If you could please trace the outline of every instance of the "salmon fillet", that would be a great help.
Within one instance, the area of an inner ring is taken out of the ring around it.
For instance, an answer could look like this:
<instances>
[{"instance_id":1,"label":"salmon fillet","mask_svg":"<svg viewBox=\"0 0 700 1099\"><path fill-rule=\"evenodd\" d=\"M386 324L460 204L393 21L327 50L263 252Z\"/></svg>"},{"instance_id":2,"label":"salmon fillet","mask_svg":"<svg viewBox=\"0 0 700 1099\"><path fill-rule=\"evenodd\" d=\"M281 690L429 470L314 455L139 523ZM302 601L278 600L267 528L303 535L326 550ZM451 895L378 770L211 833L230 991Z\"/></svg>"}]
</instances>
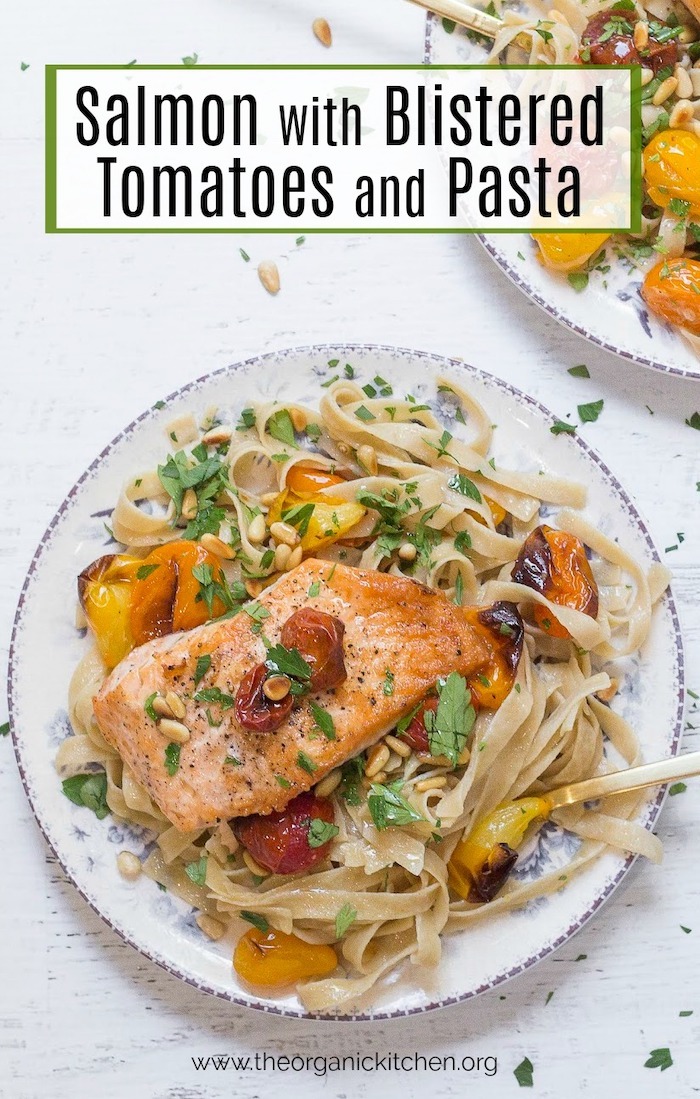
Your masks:
<instances>
[{"instance_id":1,"label":"salmon fillet","mask_svg":"<svg viewBox=\"0 0 700 1099\"><path fill-rule=\"evenodd\" d=\"M343 649L348 679L339 687L304 697L275 732L249 731L236 722L233 708L194 700L193 696L204 688L219 688L223 694L234 698L243 675L266 658L266 648L254 618L244 609L234 617L159 638L137 648L114 669L93 701L96 720L105 739L115 747L168 820L184 832L210 826L223 819L280 810L297 794L310 788L326 774L379 739L422 699L438 678L454 671L467 676L485 663L489 653L458 607L441 594L410 579L309 558L264 592L256 604L269 612L262 625L267 639L275 644L285 621L300 607L311 607L341 619L345 626ZM171 776L166 769L165 749L169 740L143 709L151 694L170 691L177 693L186 706L185 722L191 737L181 748L178 770ZM336 740L319 735L309 707L309 699L323 707L333 718ZM210 668L195 686L196 661L207 654L211 657ZM308 594L313 583L318 585L318 595Z\"/></svg>"}]
</instances>

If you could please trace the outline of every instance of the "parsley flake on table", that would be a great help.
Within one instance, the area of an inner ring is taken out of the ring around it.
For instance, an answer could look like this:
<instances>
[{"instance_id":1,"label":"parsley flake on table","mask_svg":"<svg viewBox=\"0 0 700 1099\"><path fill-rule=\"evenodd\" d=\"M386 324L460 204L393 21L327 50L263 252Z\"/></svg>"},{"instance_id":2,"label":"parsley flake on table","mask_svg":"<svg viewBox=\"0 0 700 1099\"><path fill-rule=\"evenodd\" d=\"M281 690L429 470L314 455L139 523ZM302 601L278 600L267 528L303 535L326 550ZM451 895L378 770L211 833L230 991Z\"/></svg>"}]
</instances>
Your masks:
<instances>
[{"instance_id":1,"label":"parsley flake on table","mask_svg":"<svg viewBox=\"0 0 700 1099\"><path fill-rule=\"evenodd\" d=\"M110 811L106 798L107 790L107 775L103 772L79 774L67 779L62 782L62 790L66 797L76 805L90 809L94 812L98 819L104 819Z\"/></svg>"},{"instance_id":2,"label":"parsley flake on table","mask_svg":"<svg viewBox=\"0 0 700 1099\"><path fill-rule=\"evenodd\" d=\"M335 925L336 938L339 939L343 937L357 917L357 910L350 904L346 902L338 912L336 916Z\"/></svg>"},{"instance_id":3,"label":"parsley flake on table","mask_svg":"<svg viewBox=\"0 0 700 1099\"><path fill-rule=\"evenodd\" d=\"M0 736L8 736L10 730L9 721L0 725Z\"/></svg>"},{"instance_id":4,"label":"parsley flake on table","mask_svg":"<svg viewBox=\"0 0 700 1099\"><path fill-rule=\"evenodd\" d=\"M663 1072L673 1064L673 1060L668 1047L661 1047L651 1051L648 1060L644 1062L644 1067L651 1068L658 1068Z\"/></svg>"},{"instance_id":5,"label":"parsley flake on table","mask_svg":"<svg viewBox=\"0 0 700 1099\"><path fill-rule=\"evenodd\" d=\"M375 826L380 831L390 826L402 826L425 818L400 794L403 784L402 780L398 780L387 785L372 783L368 799L368 807Z\"/></svg>"},{"instance_id":6,"label":"parsley flake on table","mask_svg":"<svg viewBox=\"0 0 700 1099\"><path fill-rule=\"evenodd\" d=\"M594 422L597 421L604 407L604 399L586 404L578 405L578 413L582 423Z\"/></svg>"},{"instance_id":7,"label":"parsley flake on table","mask_svg":"<svg viewBox=\"0 0 700 1099\"><path fill-rule=\"evenodd\" d=\"M339 834L339 828L335 825L318 818L312 818L309 824L307 839L308 844L312 848L317 848L329 842Z\"/></svg>"},{"instance_id":8,"label":"parsley flake on table","mask_svg":"<svg viewBox=\"0 0 700 1099\"><path fill-rule=\"evenodd\" d=\"M514 1075L520 1087L533 1087L533 1075L534 1067L529 1058L525 1057L521 1062L514 1070Z\"/></svg>"},{"instance_id":9,"label":"parsley flake on table","mask_svg":"<svg viewBox=\"0 0 700 1099\"><path fill-rule=\"evenodd\" d=\"M590 373L587 366L584 364L580 364L569 368L567 372L573 377L590 378Z\"/></svg>"},{"instance_id":10,"label":"parsley flake on table","mask_svg":"<svg viewBox=\"0 0 700 1099\"><path fill-rule=\"evenodd\" d=\"M265 935L269 929L269 924L267 920L263 915L247 910L241 910L239 914L240 918L250 923L258 930Z\"/></svg>"},{"instance_id":11,"label":"parsley flake on table","mask_svg":"<svg viewBox=\"0 0 700 1099\"><path fill-rule=\"evenodd\" d=\"M674 796L684 792L687 790L687 785L683 782L678 782L671 785L668 792L670 796Z\"/></svg>"},{"instance_id":12,"label":"parsley flake on table","mask_svg":"<svg viewBox=\"0 0 700 1099\"><path fill-rule=\"evenodd\" d=\"M438 705L435 711L426 711L424 717L431 754L448 758L453 766L457 766L459 757L464 748L476 718L475 710L471 703L471 693L464 678L456 672L451 672L444 681L438 683Z\"/></svg>"},{"instance_id":13,"label":"parsley flake on table","mask_svg":"<svg viewBox=\"0 0 700 1099\"><path fill-rule=\"evenodd\" d=\"M691 416L685 420L686 425L691 427L697 430L700 430L700 412L695 411L697 412L693 412Z\"/></svg>"}]
</instances>

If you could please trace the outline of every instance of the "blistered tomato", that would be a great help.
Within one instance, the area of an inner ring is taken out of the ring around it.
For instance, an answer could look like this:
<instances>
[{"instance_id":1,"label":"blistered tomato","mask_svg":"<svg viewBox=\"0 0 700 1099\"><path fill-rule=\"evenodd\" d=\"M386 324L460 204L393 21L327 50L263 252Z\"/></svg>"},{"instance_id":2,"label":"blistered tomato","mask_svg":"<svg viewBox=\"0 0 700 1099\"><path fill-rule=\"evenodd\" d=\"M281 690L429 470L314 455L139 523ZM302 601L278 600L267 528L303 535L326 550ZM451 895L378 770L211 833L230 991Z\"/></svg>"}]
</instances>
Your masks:
<instances>
[{"instance_id":1,"label":"blistered tomato","mask_svg":"<svg viewBox=\"0 0 700 1099\"><path fill-rule=\"evenodd\" d=\"M309 684L310 689L315 692L330 689L341 685L347 677L343 651L344 623L336 617L311 608L302 608L294 613L283 625L280 637L282 645L288 649L297 649L306 662L310 665L312 672Z\"/></svg>"},{"instance_id":2,"label":"blistered tomato","mask_svg":"<svg viewBox=\"0 0 700 1099\"><path fill-rule=\"evenodd\" d=\"M585 232L581 233L560 233L532 234L539 247L542 261L549 269L564 272L568 272L583 267L610 237L610 233Z\"/></svg>"},{"instance_id":3,"label":"blistered tomato","mask_svg":"<svg viewBox=\"0 0 700 1099\"><path fill-rule=\"evenodd\" d=\"M317 820L332 825L334 820L334 810L331 801L304 791L287 804L284 810L268 814L239 818L232 822L235 834L257 863L272 873L291 874L307 870L327 856L332 838L323 843L317 843L319 836L311 832L311 822Z\"/></svg>"},{"instance_id":4,"label":"blistered tomato","mask_svg":"<svg viewBox=\"0 0 700 1099\"><path fill-rule=\"evenodd\" d=\"M460 841L454 851L448 865L448 878L450 886L460 896L472 902L487 902L493 899L505 882L517 859L517 847L521 842L529 825L537 818L546 818L549 811L548 803L538 798L524 798L503 804L476 824L471 833Z\"/></svg>"},{"instance_id":5,"label":"blistered tomato","mask_svg":"<svg viewBox=\"0 0 700 1099\"><path fill-rule=\"evenodd\" d=\"M190 629L224 613L227 606L215 595L210 608L202 595L202 585L194 572L197 567L208 566L213 581L221 580L221 568L219 559L205 550L199 543L184 540L167 543L153 550L141 563L140 573L143 578L135 581L131 611L131 630L136 645L171 632Z\"/></svg>"},{"instance_id":6,"label":"blistered tomato","mask_svg":"<svg viewBox=\"0 0 700 1099\"><path fill-rule=\"evenodd\" d=\"M643 156L644 174L648 194L654 203L666 208L673 199L689 204L688 215L700 218L700 138L689 130L662 130L654 136L645 148Z\"/></svg>"},{"instance_id":7,"label":"blistered tomato","mask_svg":"<svg viewBox=\"0 0 700 1099\"><path fill-rule=\"evenodd\" d=\"M489 648L490 658L487 664L468 680L474 705L478 708L497 710L513 688L524 642L524 628L522 618L515 604L505 601L498 601L490 606L465 608L465 614L470 623Z\"/></svg>"},{"instance_id":8,"label":"blistered tomato","mask_svg":"<svg viewBox=\"0 0 700 1099\"><path fill-rule=\"evenodd\" d=\"M413 716L402 737L415 751L426 754L430 754L429 738L425 723L425 715L426 711L436 712L438 704L438 697L431 696L424 701Z\"/></svg>"},{"instance_id":9,"label":"blistered tomato","mask_svg":"<svg viewBox=\"0 0 700 1099\"><path fill-rule=\"evenodd\" d=\"M251 984L270 988L281 987L300 980L327 976L337 967L337 957L333 948L327 945L310 944L293 935L270 929L264 932L252 927L239 941L235 949L233 960L234 969L241 978Z\"/></svg>"},{"instance_id":10,"label":"blistered tomato","mask_svg":"<svg viewBox=\"0 0 700 1099\"><path fill-rule=\"evenodd\" d=\"M695 335L700 335L700 262L682 257L659 263L647 273L643 283L641 293L651 311L669 324L680 326Z\"/></svg>"},{"instance_id":11,"label":"blistered tomato","mask_svg":"<svg viewBox=\"0 0 700 1099\"><path fill-rule=\"evenodd\" d=\"M342 483L343 478L324 469L300 464L292 467L287 474L286 483L287 487L298 496L313 495L323 489Z\"/></svg>"},{"instance_id":12,"label":"blistered tomato","mask_svg":"<svg viewBox=\"0 0 700 1099\"><path fill-rule=\"evenodd\" d=\"M140 559L127 555L106 555L96 560L78 576L78 598L105 664L110 671L134 646L130 622L131 603L136 573L143 563Z\"/></svg>"},{"instance_id":13,"label":"blistered tomato","mask_svg":"<svg viewBox=\"0 0 700 1099\"><path fill-rule=\"evenodd\" d=\"M297 527L301 534L301 546L305 553L312 552L338 541L362 519L366 511L364 507L353 501L346 501L317 493L312 495L295 493L288 488L279 494L270 507L267 518L269 526L278 521L286 521Z\"/></svg>"},{"instance_id":14,"label":"blistered tomato","mask_svg":"<svg viewBox=\"0 0 700 1099\"><path fill-rule=\"evenodd\" d=\"M550 602L577 610L593 618L597 617L599 604L598 589L589 564L583 544L574 535L542 525L532 532L524 543L512 571L513 582L527 586L545 596ZM535 621L544 631L557 638L566 638L570 634L551 614L547 608L536 603L533 610Z\"/></svg>"},{"instance_id":15,"label":"blistered tomato","mask_svg":"<svg viewBox=\"0 0 700 1099\"><path fill-rule=\"evenodd\" d=\"M295 698L290 692L280 699L276 700L269 699L264 692L263 686L270 673L265 663L261 663L245 674L239 685L235 699L235 717L242 728L262 733L274 731L281 726L291 712Z\"/></svg>"}]
</instances>

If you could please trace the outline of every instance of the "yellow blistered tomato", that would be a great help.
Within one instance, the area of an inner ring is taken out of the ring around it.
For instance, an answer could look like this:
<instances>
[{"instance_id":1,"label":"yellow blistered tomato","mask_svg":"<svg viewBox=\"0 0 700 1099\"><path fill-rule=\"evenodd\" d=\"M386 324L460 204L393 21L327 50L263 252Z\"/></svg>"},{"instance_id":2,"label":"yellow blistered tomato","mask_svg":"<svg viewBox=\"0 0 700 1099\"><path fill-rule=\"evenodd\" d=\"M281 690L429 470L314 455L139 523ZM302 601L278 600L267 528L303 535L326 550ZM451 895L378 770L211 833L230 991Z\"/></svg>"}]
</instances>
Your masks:
<instances>
[{"instance_id":1,"label":"yellow blistered tomato","mask_svg":"<svg viewBox=\"0 0 700 1099\"><path fill-rule=\"evenodd\" d=\"M542 261L546 267L556 271L567 272L583 267L610 237L610 233L592 232L560 233L533 234L533 238L538 244Z\"/></svg>"},{"instance_id":2,"label":"yellow blistered tomato","mask_svg":"<svg viewBox=\"0 0 700 1099\"><path fill-rule=\"evenodd\" d=\"M683 328L695 335L700 335L700 262L682 257L660 262L647 273L643 283L641 293L650 310L666 322Z\"/></svg>"},{"instance_id":3,"label":"yellow blistered tomato","mask_svg":"<svg viewBox=\"0 0 700 1099\"><path fill-rule=\"evenodd\" d=\"M659 132L651 140L644 150L644 175L648 194L654 203L665 208L674 200L689 204L687 212L690 216L700 217L700 138L693 132L673 129Z\"/></svg>"},{"instance_id":4,"label":"yellow blistered tomato","mask_svg":"<svg viewBox=\"0 0 700 1099\"><path fill-rule=\"evenodd\" d=\"M337 966L337 956L332 946L310 944L292 934L286 934L270 927L266 932L253 927L241 937L236 946L233 958L234 969L241 978L251 984L271 988L280 987L306 979L328 976Z\"/></svg>"},{"instance_id":5,"label":"yellow blistered tomato","mask_svg":"<svg viewBox=\"0 0 700 1099\"><path fill-rule=\"evenodd\" d=\"M549 806L545 800L533 796L505 803L477 823L471 833L461 839L454 851L448 865L448 878L450 886L460 896L472 902L488 902L495 896L505 882L517 859L517 850L530 824L538 818L546 819L549 813Z\"/></svg>"},{"instance_id":6,"label":"yellow blistered tomato","mask_svg":"<svg viewBox=\"0 0 700 1099\"><path fill-rule=\"evenodd\" d=\"M137 571L142 564L141 559L128 555L105 555L92 563L78 576L78 592L79 600L107 668L111 670L134 646L130 618L133 589Z\"/></svg>"},{"instance_id":7,"label":"yellow blistered tomato","mask_svg":"<svg viewBox=\"0 0 700 1099\"><path fill-rule=\"evenodd\" d=\"M301 545L304 553L310 553L329 545L341 539L364 517L366 510L363 506L353 501L347 501L319 493L299 495L285 488L270 506L267 518L268 526L281 520L294 526L301 533Z\"/></svg>"}]
</instances>

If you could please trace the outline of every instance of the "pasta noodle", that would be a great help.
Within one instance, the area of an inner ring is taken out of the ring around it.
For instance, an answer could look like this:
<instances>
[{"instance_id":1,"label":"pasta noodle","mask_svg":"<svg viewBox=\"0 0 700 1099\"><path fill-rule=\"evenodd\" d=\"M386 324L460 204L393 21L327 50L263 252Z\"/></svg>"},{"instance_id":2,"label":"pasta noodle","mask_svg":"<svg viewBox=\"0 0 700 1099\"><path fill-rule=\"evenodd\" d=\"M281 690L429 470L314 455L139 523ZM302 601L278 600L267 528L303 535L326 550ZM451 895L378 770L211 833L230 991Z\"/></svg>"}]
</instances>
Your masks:
<instances>
[{"instance_id":1,"label":"pasta noodle","mask_svg":"<svg viewBox=\"0 0 700 1099\"><path fill-rule=\"evenodd\" d=\"M458 425L449 433L431 407L395 396L385 380L374 397L352 380L340 380L323 391L318 409L269 402L247 410L237 428L219 425L216 447L199 442L182 452L185 465L218 455L225 470L207 504L216 506L216 535L237 551L222 562L228 582L255 592L278 576L269 538L252 537L257 516L268 514L296 468L338 472L343 480L318 490L317 501L390 501L397 508L399 529L417 553L401 558L398 540L381 533L381 515L371 506L355 526L317 550L319 557L411 576L459 602L485 606L504 599L520 606L526 618L525 642L512 688L497 709L481 709L457 766L436 755L388 750L387 781L400 780L402 795L420 818L406 825L380 829L370 813L361 774L356 797L349 797L344 781L327 795L333 803L337 830L328 858L309 872L255 876L229 823L185 834L171 825L99 732L91 702L107 671L93 644L77 668L70 687L70 715L74 733L60 747L55 765L63 777L103 768L107 776L107 801L112 814L155 835L156 842L144 865L145 872L189 904L225 923L251 910L277 930L313 944L337 944L339 966L331 976L301 984L298 994L309 1011L330 1011L354 1001L403 960L418 966L437 966L444 936L562 887L561 869L530 882L512 876L490 903L477 903L456 894L448 882L448 864L462 836L501 804L604 772L620 763L638 763L640 748L631 727L602 700L623 674L612 662L639 650L648 634L653 607L667 586L668 574L657 565L648 572L580 515L586 496L583 487L542 470L506 470L488 458L493 431L487 414L470 393L450 379L440 377L436 409ZM511 579L524 540L540 526L543 503L559 528L588 546L600 600L595 618ZM558 810L554 819L581 841L566 871L569 878L609 848L659 857L659 841L634 820L640 798L630 795L607 799L604 806ZM113 530L127 552L141 558L154 547L184 536L161 470L142 473L124 487L113 513ZM538 605L565 627L565 636L550 636L531 616ZM335 922L340 911L352 912L352 926L340 937ZM201 879L189 871L192 864L205 866Z\"/></svg>"}]
</instances>

